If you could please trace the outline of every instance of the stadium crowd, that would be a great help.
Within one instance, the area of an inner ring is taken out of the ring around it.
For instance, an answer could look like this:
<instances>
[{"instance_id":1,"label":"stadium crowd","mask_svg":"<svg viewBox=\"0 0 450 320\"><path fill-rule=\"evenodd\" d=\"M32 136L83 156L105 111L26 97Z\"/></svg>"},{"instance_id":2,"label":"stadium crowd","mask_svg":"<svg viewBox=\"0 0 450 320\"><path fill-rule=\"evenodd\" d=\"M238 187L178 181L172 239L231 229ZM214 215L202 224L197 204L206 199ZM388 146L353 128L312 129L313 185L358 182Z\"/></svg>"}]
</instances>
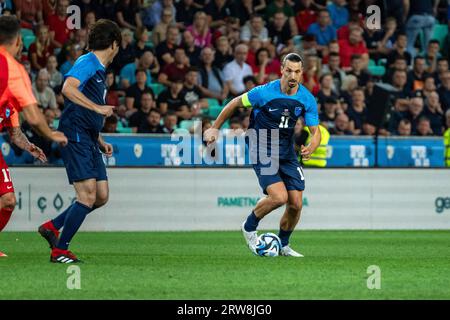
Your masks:
<instances>
[{"instance_id":1,"label":"stadium crowd","mask_svg":"<svg viewBox=\"0 0 450 320\"><path fill-rule=\"evenodd\" d=\"M442 136L445 129L450 127L450 76L448 54L448 16L447 1L425 0L421 1L305 0L121 0L117 1L87 0L0 0L0 15L15 14L21 20L24 45L22 60L33 82L33 90L50 125L56 127L64 105L61 89L64 76L79 56L85 53L89 26L102 17L113 20L123 29L119 53L107 71L107 104L117 106L114 115L106 119L103 131L107 133L121 132L134 133L170 133L180 127L190 129L194 119L201 119L206 129L229 99L259 85L280 77L280 61L287 52L300 52L304 58L304 84L317 98L321 123L334 135L373 135L377 129L368 118L368 106L376 83L388 84L395 88L388 101L388 111L378 132L382 135L421 136ZM365 8L372 4L381 5L382 29L370 30ZM229 128L245 130L249 124L249 110L240 110L227 124ZM67 8L73 4L81 8L81 29L69 30ZM31 140L39 139L25 122L23 128Z\"/></svg>"}]
</instances>

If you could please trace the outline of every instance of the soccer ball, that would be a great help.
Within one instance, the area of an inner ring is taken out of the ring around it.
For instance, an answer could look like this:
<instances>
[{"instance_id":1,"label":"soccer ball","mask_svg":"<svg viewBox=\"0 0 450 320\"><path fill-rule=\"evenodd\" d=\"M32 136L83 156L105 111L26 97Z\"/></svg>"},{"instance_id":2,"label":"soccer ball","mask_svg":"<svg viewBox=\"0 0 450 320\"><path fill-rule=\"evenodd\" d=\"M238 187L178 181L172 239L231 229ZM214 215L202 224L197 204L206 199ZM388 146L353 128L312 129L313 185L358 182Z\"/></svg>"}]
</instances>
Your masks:
<instances>
[{"instance_id":1,"label":"soccer ball","mask_svg":"<svg viewBox=\"0 0 450 320\"><path fill-rule=\"evenodd\" d=\"M279 238L276 234L272 233L265 233L258 236L257 244L255 249L255 253L259 256L270 257L274 257L278 256L281 248L281 242Z\"/></svg>"}]
</instances>

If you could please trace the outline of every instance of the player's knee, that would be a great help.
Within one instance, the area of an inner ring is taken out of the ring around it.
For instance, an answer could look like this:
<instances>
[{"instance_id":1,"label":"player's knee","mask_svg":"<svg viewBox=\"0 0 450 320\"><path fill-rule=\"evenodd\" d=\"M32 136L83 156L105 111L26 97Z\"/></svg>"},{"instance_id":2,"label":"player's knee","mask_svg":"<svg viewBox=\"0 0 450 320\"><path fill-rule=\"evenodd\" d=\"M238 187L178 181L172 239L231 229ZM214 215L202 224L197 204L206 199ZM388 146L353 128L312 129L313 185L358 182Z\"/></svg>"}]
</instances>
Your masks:
<instances>
[{"instance_id":1,"label":"player's knee","mask_svg":"<svg viewBox=\"0 0 450 320\"><path fill-rule=\"evenodd\" d=\"M86 193L79 195L78 200L78 201L87 206L92 207L93 207L96 201L96 195L95 191L92 193Z\"/></svg>"},{"instance_id":2,"label":"player's knee","mask_svg":"<svg viewBox=\"0 0 450 320\"><path fill-rule=\"evenodd\" d=\"M300 213L302 209L302 204L300 203L291 203L289 204L288 205L288 209L289 213L293 214L294 215L300 214Z\"/></svg>"},{"instance_id":3,"label":"player's knee","mask_svg":"<svg viewBox=\"0 0 450 320\"><path fill-rule=\"evenodd\" d=\"M284 205L287 203L288 199L288 194L286 193L280 193L273 196L272 197L272 201L275 207L279 207Z\"/></svg>"},{"instance_id":4,"label":"player's knee","mask_svg":"<svg viewBox=\"0 0 450 320\"><path fill-rule=\"evenodd\" d=\"M98 194L97 197L95 204L95 207L98 208L103 206L108 202L109 198L108 194Z\"/></svg>"},{"instance_id":5,"label":"player's knee","mask_svg":"<svg viewBox=\"0 0 450 320\"><path fill-rule=\"evenodd\" d=\"M16 199L14 193L8 193L1 197L1 202L2 208L7 208L13 211L16 205Z\"/></svg>"}]
</instances>

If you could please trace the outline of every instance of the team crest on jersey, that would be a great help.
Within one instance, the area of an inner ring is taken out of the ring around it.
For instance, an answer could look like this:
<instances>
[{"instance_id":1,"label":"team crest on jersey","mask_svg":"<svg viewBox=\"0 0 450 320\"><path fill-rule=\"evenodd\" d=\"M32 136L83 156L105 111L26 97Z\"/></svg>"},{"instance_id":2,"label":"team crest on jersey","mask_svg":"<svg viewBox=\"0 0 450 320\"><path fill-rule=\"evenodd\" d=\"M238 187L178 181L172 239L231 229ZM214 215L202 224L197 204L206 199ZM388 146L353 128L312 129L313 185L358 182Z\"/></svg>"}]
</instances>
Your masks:
<instances>
[{"instance_id":1,"label":"team crest on jersey","mask_svg":"<svg viewBox=\"0 0 450 320\"><path fill-rule=\"evenodd\" d=\"M11 114L11 111L8 107L5 112L6 119L7 118L9 118Z\"/></svg>"},{"instance_id":2,"label":"team crest on jersey","mask_svg":"<svg viewBox=\"0 0 450 320\"><path fill-rule=\"evenodd\" d=\"M301 107L296 107L295 110L295 116L299 116L300 115L302 110Z\"/></svg>"}]
</instances>

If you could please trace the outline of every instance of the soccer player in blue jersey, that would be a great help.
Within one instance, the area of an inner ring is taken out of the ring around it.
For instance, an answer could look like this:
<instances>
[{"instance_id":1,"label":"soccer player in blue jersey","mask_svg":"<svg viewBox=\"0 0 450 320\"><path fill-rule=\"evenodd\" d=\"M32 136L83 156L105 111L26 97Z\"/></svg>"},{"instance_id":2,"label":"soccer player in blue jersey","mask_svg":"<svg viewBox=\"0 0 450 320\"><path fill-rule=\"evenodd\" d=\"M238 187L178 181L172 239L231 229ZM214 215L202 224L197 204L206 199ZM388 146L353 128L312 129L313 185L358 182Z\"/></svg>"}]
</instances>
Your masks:
<instances>
[{"instance_id":1,"label":"soccer player in blue jersey","mask_svg":"<svg viewBox=\"0 0 450 320\"><path fill-rule=\"evenodd\" d=\"M111 63L118 52L121 41L121 32L117 24L109 20L101 19L93 25L89 33L88 48L90 52L78 58L71 70L66 74L62 90L65 97L65 107L60 120L59 128L68 138L69 142L61 151L70 184L74 186L76 193L76 201L56 218L45 223L39 227L39 233L49 242L51 250L50 262L61 263L72 263L80 261L68 248L70 242L89 213L107 203L109 191L106 170L101 151L108 156L112 155L113 149L111 145L105 142L99 133L103 126L104 117L112 114L114 107L106 105L105 99L107 91L106 82L106 67ZM63 231L59 234L61 227Z\"/></svg>"},{"instance_id":2,"label":"soccer player in blue jersey","mask_svg":"<svg viewBox=\"0 0 450 320\"><path fill-rule=\"evenodd\" d=\"M285 256L302 257L303 255L293 250L289 245L289 239L299 220L302 206L302 193L305 187L304 175L298 162L294 147L294 127L299 117L303 117L313 136L309 145L301 147L301 154L303 159L308 159L320 143L320 132L318 128L319 123L317 105L315 98L301 83L303 68L303 60L301 56L295 53L288 53L283 60L281 69L282 74L281 79L259 86L235 98L226 105L210 129L205 131L204 138L208 144L218 140L219 129L226 120L231 117L236 109L240 107L252 108L249 130L256 132L257 142L257 147L249 145L250 154L252 159L256 159L252 164L262 189L267 196L261 199L242 226L242 232L249 248L255 253L257 238L256 230L259 222L265 216L275 209L286 204L286 208L280 222L279 236L282 246L281 255ZM262 147L266 147L266 153L270 162L263 161L260 157ZM269 171L267 163L276 169ZM278 147L277 151L273 150L273 145Z\"/></svg>"}]
</instances>

